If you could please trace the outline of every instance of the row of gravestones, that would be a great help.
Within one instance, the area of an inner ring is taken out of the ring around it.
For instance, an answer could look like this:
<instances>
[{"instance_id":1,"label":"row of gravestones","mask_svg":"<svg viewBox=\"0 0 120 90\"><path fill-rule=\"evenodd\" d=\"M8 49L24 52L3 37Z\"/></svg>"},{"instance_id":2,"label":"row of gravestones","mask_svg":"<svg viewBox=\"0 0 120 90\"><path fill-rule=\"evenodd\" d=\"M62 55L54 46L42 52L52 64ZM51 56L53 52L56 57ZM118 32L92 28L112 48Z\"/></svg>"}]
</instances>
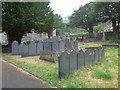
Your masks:
<instances>
[{"instance_id":1,"label":"row of gravestones","mask_svg":"<svg viewBox=\"0 0 120 90\"><path fill-rule=\"evenodd\" d=\"M59 68L58 72L59 78L61 78L77 69L84 66L89 65L90 65L96 62L104 59L104 53L105 55L104 48L100 47L100 48L89 50L91 49L87 49L86 51L81 50L79 51L72 50L74 51L71 51L68 55L68 52L64 51L66 52L61 53L61 54L58 58Z\"/></svg>"},{"instance_id":2,"label":"row of gravestones","mask_svg":"<svg viewBox=\"0 0 120 90\"><path fill-rule=\"evenodd\" d=\"M67 49L73 49L78 48L78 41L70 41L70 42L67 40L61 40L59 41L51 41L53 42L47 41L42 41L36 42L22 43L19 45L17 41L14 41L12 44L12 55L21 55L23 57L31 56L35 56L40 55L40 50L43 50L57 52L64 52L66 48Z\"/></svg>"}]
</instances>

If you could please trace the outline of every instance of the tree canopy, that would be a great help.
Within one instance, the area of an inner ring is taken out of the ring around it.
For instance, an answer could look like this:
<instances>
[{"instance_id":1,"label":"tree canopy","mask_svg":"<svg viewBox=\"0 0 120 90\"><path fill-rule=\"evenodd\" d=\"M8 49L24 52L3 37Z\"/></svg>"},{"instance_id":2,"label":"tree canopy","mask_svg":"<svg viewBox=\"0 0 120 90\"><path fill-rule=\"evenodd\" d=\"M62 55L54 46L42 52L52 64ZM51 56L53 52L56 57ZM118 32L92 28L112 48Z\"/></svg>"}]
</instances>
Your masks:
<instances>
[{"instance_id":1,"label":"tree canopy","mask_svg":"<svg viewBox=\"0 0 120 90\"><path fill-rule=\"evenodd\" d=\"M7 33L9 44L10 44L15 40L17 40L20 44L22 36L28 32L32 31L30 30L33 29L34 29L35 32L47 32L49 35L53 29L53 21L54 23L53 16L53 12L49 5L49 2L3 2L2 5L2 30Z\"/></svg>"},{"instance_id":2,"label":"tree canopy","mask_svg":"<svg viewBox=\"0 0 120 90\"><path fill-rule=\"evenodd\" d=\"M93 3L89 3L85 5L80 7L78 10L74 11L74 12L69 18L70 22L70 26L75 27L82 28L86 30L87 30L88 33L89 31L89 35L90 33L92 37L93 35L93 26L97 25L97 21L95 17L96 13L95 15L93 8Z\"/></svg>"},{"instance_id":3,"label":"tree canopy","mask_svg":"<svg viewBox=\"0 0 120 90\"><path fill-rule=\"evenodd\" d=\"M94 9L97 14L97 20L99 20L101 22L111 21L112 23L114 33L118 33L119 31L120 17L120 2L94 2Z\"/></svg>"}]
</instances>

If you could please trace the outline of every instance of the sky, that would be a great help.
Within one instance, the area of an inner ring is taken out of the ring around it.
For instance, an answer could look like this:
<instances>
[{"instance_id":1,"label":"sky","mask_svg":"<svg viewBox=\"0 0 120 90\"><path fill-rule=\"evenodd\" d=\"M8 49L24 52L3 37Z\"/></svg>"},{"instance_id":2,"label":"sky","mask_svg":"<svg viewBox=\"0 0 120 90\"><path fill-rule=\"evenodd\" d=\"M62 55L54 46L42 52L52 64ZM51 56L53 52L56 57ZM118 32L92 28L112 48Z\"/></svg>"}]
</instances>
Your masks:
<instances>
[{"instance_id":1,"label":"sky","mask_svg":"<svg viewBox=\"0 0 120 90\"><path fill-rule=\"evenodd\" d=\"M75 11L73 10L78 10L81 5L83 6L84 5L87 3L94 1L95 0L50 0L50 6L52 9L53 11L54 9L54 13L57 14L61 15L64 20L66 20L68 16L69 16Z\"/></svg>"}]
</instances>

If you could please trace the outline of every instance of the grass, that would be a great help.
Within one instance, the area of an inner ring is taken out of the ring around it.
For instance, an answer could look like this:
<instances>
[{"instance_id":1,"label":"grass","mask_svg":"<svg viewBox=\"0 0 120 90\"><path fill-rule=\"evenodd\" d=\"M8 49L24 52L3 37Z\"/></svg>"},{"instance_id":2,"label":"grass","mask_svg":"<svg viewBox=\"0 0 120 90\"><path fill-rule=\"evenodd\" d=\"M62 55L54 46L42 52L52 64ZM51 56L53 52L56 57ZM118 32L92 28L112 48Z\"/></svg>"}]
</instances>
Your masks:
<instances>
[{"instance_id":1,"label":"grass","mask_svg":"<svg viewBox=\"0 0 120 90\"><path fill-rule=\"evenodd\" d=\"M105 49L105 59L90 66L88 66L80 68L74 72L68 75L64 78L60 79L58 79L58 63L52 63L40 60L39 61L39 56L29 57L22 58L19 56L13 56L10 54L3 53L3 58L8 61L13 63L17 66L25 70L26 71L34 73L34 74L39 76L45 79L43 80L46 80L46 83L51 85L52 86L57 86L63 88L117 88L118 86L118 49L114 48L109 48ZM102 45L100 44L109 44L109 42L104 42L100 41L100 42L80 43L79 42L79 47L83 45L83 47L100 46Z\"/></svg>"},{"instance_id":2,"label":"grass","mask_svg":"<svg viewBox=\"0 0 120 90\"><path fill-rule=\"evenodd\" d=\"M110 72L109 74L109 70L106 70L106 72L100 71L95 71L94 74L93 72L91 76L97 78L102 78L107 80L111 80L113 78L111 74Z\"/></svg>"}]
</instances>

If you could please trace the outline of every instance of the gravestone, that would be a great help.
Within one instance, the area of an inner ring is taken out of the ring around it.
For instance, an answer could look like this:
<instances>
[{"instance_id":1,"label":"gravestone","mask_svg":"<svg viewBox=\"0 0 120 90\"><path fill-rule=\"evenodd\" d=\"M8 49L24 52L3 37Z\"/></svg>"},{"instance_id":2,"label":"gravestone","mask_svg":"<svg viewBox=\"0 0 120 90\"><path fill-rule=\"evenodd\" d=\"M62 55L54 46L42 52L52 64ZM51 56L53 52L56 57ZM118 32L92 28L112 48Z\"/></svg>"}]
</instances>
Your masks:
<instances>
[{"instance_id":1,"label":"gravestone","mask_svg":"<svg viewBox=\"0 0 120 90\"><path fill-rule=\"evenodd\" d=\"M87 50L85 52L85 65L89 65L90 63L90 52L91 51Z\"/></svg>"},{"instance_id":2,"label":"gravestone","mask_svg":"<svg viewBox=\"0 0 120 90\"><path fill-rule=\"evenodd\" d=\"M47 51L52 51L52 43L50 41L46 41L44 42L43 43L43 49Z\"/></svg>"},{"instance_id":3,"label":"gravestone","mask_svg":"<svg viewBox=\"0 0 120 90\"><path fill-rule=\"evenodd\" d=\"M101 59L101 48L98 48L98 61L102 60Z\"/></svg>"},{"instance_id":4,"label":"gravestone","mask_svg":"<svg viewBox=\"0 0 120 90\"><path fill-rule=\"evenodd\" d=\"M102 57L103 51L101 47L99 50L99 58L100 56L99 60L102 60Z\"/></svg>"},{"instance_id":5,"label":"gravestone","mask_svg":"<svg viewBox=\"0 0 120 90\"><path fill-rule=\"evenodd\" d=\"M22 44L20 44L19 47L19 55L21 55Z\"/></svg>"},{"instance_id":6,"label":"gravestone","mask_svg":"<svg viewBox=\"0 0 120 90\"><path fill-rule=\"evenodd\" d=\"M66 40L65 43L65 49L70 49L70 44L69 40Z\"/></svg>"},{"instance_id":7,"label":"gravestone","mask_svg":"<svg viewBox=\"0 0 120 90\"><path fill-rule=\"evenodd\" d=\"M65 40L60 40L59 43L59 50L60 52L64 52L65 50Z\"/></svg>"},{"instance_id":8,"label":"gravestone","mask_svg":"<svg viewBox=\"0 0 120 90\"><path fill-rule=\"evenodd\" d=\"M23 57L27 57L29 54L29 50L28 46L29 48L28 44L26 44L22 43L21 46L21 56Z\"/></svg>"},{"instance_id":9,"label":"gravestone","mask_svg":"<svg viewBox=\"0 0 120 90\"><path fill-rule=\"evenodd\" d=\"M52 51L55 52L59 52L59 41L53 41L52 44Z\"/></svg>"},{"instance_id":10,"label":"gravestone","mask_svg":"<svg viewBox=\"0 0 120 90\"><path fill-rule=\"evenodd\" d=\"M96 49L94 51L94 58L95 62L98 62L99 58L99 51L100 50Z\"/></svg>"},{"instance_id":11,"label":"gravestone","mask_svg":"<svg viewBox=\"0 0 120 90\"><path fill-rule=\"evenodd\" d=\"M70 72L72 72L77 69L77 52L73 50L70 54Z\"/></svg>"},{"instance_id":12,"label":"gravestone","mask_svg":"<svg viewBox=\"0 0 120 90\"><path fill-rule=\"evenodd\" d=\"M74 42L74 48L78 48L78 41L76 39Z\"/></svg>"},{"instance_id":13,"label":"gravestone","mask_svg":"<svg viewBox=\"0 0 120 90\"><path fill-rule=\"evenodd\" d=\"M104 48L101 48L100 51L100 60L103 60L104 58Z\"/></svg>"},{"instance_id":14,"label":"gravestone","mask_svg":"<svg viewBox=\"0 0 120 90\"><path fill-rule=\"evenodd\" d=\"M17 41L14 41L12 44L12 55L19 55L19 45Z\"/></svg>"},{"instance_id":15,"label":"gravestone","mask_svg":"<svg viewBox=\"0 0 120 90\"><path fill-rule=\"evenodd\" d=\"M94 54L93 50L91 50L90 53L90 64L91 64L95 63Z\"/></svg>"},{"instance_id":16,"label":"gravestone","mask_svg":"<svg viewBox=\"0 0 120 90\"><path fill-rule=\"evenodd\" d=\"M30 42L29 45L29 56L36 56L37 55L37 51L35 50L37 50L36 45L36 43L34 42Z\"/></svg>"},{"instance_id":17,"label":"gravestone","mask_svg":"<svg viewBox=\"0 0 120 90\"><path fill-rule=\"evenodd\" d=\"M58 71L59 75L59 78L61 78L70 73L70 67L69 69L70 65L70 55L66 52L65 52L61 53L61 54L58 58L59 72Z\"/></svg>"},{"instance_id":18,"label":"gravestone","mask_svg":"<svg viewBox=\"0 0 120 90\"><path fill-rule=\"evenodd\" d=\"M104 59L105 53L104 48L102 48L102 61Z\"/></svg>"},{"instance_id":19,"label":"gravestone","mask_svg":"<svg viewBox=\"0 0 120 90\"><path fill-rule=\"evenodd\" d=\"M74 49L74 41L72 41L74 40L70 41L70 48L73 49Z\"/></svg>"},{"instance_id":20,"label":"gravestone","mask_svg":"<svg viewBox=\"0 0 120 90\"><path fill-rule=\"evenodd\" d=\"M82 49L78 52L78 68L84 66L85 62L84 61L84 53Z\"/></svg>"},{"instance_id":21,"label":"gravestone","mask_svg":"<svg viewBox=\"0 0 120 90\"><path fill-rule=\"evenodd\" d=\"M37 55L40 55L40 50L43 50L43 42L39 41L37 44Z\"/></svg>"}]
</instances>

